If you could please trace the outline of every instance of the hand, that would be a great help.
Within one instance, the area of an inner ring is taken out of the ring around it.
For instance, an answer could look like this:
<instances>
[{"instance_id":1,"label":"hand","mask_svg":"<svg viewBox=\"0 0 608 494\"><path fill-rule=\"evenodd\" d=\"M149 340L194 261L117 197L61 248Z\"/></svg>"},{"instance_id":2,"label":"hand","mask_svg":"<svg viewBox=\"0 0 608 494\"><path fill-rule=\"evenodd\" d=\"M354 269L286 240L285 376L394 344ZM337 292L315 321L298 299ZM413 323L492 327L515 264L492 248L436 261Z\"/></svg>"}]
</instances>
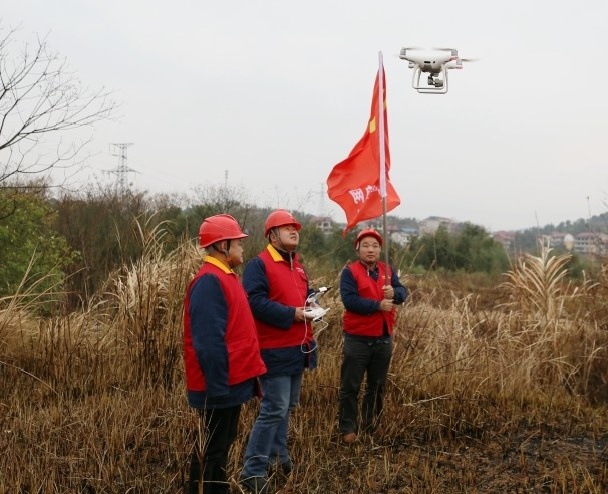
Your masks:
<instances>
[{"instance_id":1,"label":"hand","mask_svg":"<svg viewBox=\"0 0 608 494\"><path fill-rule=\"evenodd\" d=\"M297 307L295 308L294 321L298 322L302 322L306 319L304 313L304 307Z\"/></svg>"},{"instance_id":2,"label":"hand","mask_svg":"<svg viewBox=\"0 0 608 494\"><path fill-rule=\"evenodd\" d=\"M386 299L386 298L381 301L380 302L380 311L385 312L390 312L393 308L393 304L392 299Z\"/></svg>"},{"instance_id":3,"label":"hand","mask_svg":"<svg viewBox=\"0 0 608 494\"><path fill-rule=\"evenodd\" d=\"M394 291L393 287L389 285L385 285L384 287L383 285L383 290L384 298L386 299L393 300L394 298Z\"/></svg>"}]
</instances>

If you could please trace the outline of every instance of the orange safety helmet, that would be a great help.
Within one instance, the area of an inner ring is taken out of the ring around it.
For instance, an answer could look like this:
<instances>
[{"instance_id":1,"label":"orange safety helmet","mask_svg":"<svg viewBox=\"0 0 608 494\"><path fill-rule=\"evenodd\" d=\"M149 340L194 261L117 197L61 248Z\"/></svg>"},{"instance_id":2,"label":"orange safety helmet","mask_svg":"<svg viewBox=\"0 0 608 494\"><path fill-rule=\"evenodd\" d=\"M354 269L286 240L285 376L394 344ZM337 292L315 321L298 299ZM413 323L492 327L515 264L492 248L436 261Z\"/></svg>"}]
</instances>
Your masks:
<instances>
[{"instance_id":1,"label":"orange safety helmet","mask_svg":"<svg viewBox=\"0 0 608 494\"><path fill-rule=\"evenodd\" d=\"M199 230L199 243L201 247L205 248L219 241L245 238L249 235L244 234L239 224L231 215L225 214L219 214L206 218L203 222Z\"/></svg>"},{"instance_id":2,"label":"orange safety helmet","mask_svg":"<svg viewBox=\"0 0 608 494\"><path fill-rule=\"evenodd\" d=\"M354 243L355 247L355 251L359 249L359 244L361 239L365 237L374 237L379 243L382 247L383 241L381 236L375 229L367 228L369 229L364 229L359 232L356 238Z\"/></svg>"},{"instance_id":3,"label":"orange safety helmet","mask_svg":"<svg viewBox=\"0 0 608 494\"><path fill-rule=\"evenodd\" d=\"M266 220L265 227L265 237L268 237L269 233L272 228L289 225L295 226L296 230L301 230L301 225L294 217L291 213L284 209L280 209L274 211L270 213Z\"/></svg>"}]
</instances>

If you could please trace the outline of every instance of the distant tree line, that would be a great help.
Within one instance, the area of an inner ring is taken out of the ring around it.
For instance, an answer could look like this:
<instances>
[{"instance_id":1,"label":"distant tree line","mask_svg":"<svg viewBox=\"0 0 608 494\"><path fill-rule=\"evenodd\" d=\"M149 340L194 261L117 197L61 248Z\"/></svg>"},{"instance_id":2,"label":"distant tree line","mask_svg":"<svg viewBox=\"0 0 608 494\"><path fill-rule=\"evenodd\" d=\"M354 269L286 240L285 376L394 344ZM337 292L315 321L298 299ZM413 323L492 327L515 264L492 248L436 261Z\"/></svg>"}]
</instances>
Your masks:
<instances>
[{"instance_id":1,"label":"distant tree line","mask_svg":"<svg viewBox=\"0 0 608 494\"><path fill-rule=\"evenodd\" d=\"M0 297L36 287L36 291L55 287L63 293L66 309L74 308L84 303L102 287L112 271L136 262L143 253L143 232L154 230L162 234L162 248L167 252L176 248L183 242L196 242L201 221L208 216L220 213L233 214L249 235L244 255L249 259L265 246L264 221L271 209L258 207L248 201L243 191L229 187L209 187L196 190L195 198L132 192L124 194L112 187L92 186L80 192L62 192L53 196L46 184L39 180L20 185L12 181L9 187L0 187ZM389 261L402 273L433 271L480 273L496 276L510 269L512 261L501 244L497 243L483 227L465 222L456 233L449 233L441 227L435 233L413 237L406 247L389 241ZM299 250L313 276L337 276L343 266L354 258L354 230L344 236L339 226L327 235L318 229L311 215L294 211L303 226ZM529 252L538 247L531 242Z\"/></svg>"},{"instance_id":2,"label":"distant tree line","mask_svg":"<svg viewBox=\"0 0 608 494\"><path fill-rule=\"evenodd\" d=\"M449 271L461 271L469 273L481 272L493 275L503 273L509 268L510 262L508 255L503 246L494 240L484 228L470 223L464 223L457 234L449 234L445 228L441 227L433 234L429 234L414 238L409 247L412 255L412 265L425 269L441 269Z\"/></svg>"}]
</instances>

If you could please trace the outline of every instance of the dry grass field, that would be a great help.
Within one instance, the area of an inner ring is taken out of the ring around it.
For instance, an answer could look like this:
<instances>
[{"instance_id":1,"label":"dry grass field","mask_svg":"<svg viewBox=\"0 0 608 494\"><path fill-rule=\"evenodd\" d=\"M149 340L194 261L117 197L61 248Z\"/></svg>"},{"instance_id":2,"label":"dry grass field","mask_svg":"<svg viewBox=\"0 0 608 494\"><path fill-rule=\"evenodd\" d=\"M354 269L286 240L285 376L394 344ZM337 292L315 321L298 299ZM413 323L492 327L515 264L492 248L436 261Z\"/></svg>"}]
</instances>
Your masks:
<instances>
[{"instance_id":1,"label":"dry grass field","mask_svg":"<svg viewBox=\"0 0 608 494\"><path fill-rule=\"evenodd\" d=\"M575 285L566 280L566 258L545 252L539 257L527 256L495 286L480 288L468 277L441 280L432 275L402 278L412 292L408 304L400 309L395 350L381 428L372 436L363 436L350 447L339 443L336 424L338 379L341 347L340 322L341 306L336 289L329 291L322 303L331 307L326 330L319 328L320 367L305 377L301 403L292 420L291 438L295 469L288 478L273 476L280 493L375 493L608 493L608 267L594 278ZM151 238L143 260L112 275L101 293L86 302L86 309L63 316L43 317L35 315L36 298L25 292L0 302L0 493L181 493L197 420L186 404L181 357L181 315L183 290L201 260L196 248L186 245L169 255L160 255L157 241ZM234 479L238 478L244 446L257 409L253 401L243 411L240 436L233 450L230 468L234 494L241 492ZM337 276L314 273L316 285L337 283Z\"/></svg>"}]
</instances>

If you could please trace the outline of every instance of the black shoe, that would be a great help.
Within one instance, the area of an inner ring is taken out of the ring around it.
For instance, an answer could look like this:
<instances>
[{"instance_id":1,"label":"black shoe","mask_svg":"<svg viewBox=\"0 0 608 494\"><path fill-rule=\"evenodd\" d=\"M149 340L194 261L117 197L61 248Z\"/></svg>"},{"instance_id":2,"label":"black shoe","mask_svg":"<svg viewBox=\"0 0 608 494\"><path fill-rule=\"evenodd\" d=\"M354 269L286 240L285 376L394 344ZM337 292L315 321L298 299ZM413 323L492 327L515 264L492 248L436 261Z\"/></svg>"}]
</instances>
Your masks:
<instances>
[{"instance_id":1,"label":"black shoe","mask_svg":"<svg viewBox=\"0 0 608 494\"><path fill-rule=\"evenodd\" d=\"M240 484L251 494L274 494L268 481L268 480L263 477L248 477L240 480Z\"/></svg>"},{"instance_id":2,"label":"black shoe","mask_svg":"<svg viewBox=\"0 0 608 494\"><path fill-rule=\"evenodd\" d=\"M268 471L268 477L272 476L279 473L285 476L289 476L293 470L293 463L291 459L289 459L286 461L281 463L275 462L269 464Z\"/></svg>"},{"instance_id":3,"label":"black shoe","mask_svg":"<svg viewBox=\"0 0 608 494\"><path fill-rule=\"evenodd\" d=\"M280 468L284 475L288 476L293 470L293 463L290 459L280 464Z\"/></svg>"}]
</instances>

